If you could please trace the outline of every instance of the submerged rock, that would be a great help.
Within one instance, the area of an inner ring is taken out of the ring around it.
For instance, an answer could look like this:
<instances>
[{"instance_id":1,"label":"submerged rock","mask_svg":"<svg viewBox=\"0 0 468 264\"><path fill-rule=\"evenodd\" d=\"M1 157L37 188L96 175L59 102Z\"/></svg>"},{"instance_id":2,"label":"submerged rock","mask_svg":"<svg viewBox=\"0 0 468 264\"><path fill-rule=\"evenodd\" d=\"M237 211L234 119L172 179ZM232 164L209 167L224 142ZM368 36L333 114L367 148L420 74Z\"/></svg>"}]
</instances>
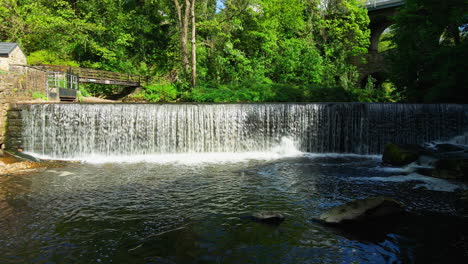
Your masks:
<instances>
[{"instance_id":1,"label":"submerged rock","mask_svg":"<svg viewBox=\"0 0 468 264\"><path fill-rule=\"evenodd\" d=\"M396 166L403 166L411 163L417 160L420 154L423 150L422 146L416 145L399 145L392 143L388 143L385 147L382 159L385 164Z\"/></svg>"},{"instance_id":2,"label":"submerged rock","mask_svg":"<svg viewBox=\"0 0 468 264\"><path fill-rule=\"evenodd\" d=\"M270 224L279 224L285 220L285 218L283 214L276 212L256 212L258 213L253 213L251 217L254 221Z\"/></svg>"},{"instance_id":3,"label":"submerged rock","mask_svg":"<svg viewBox=\"0 0 468 264\"><path fill-rule=\"evenodd\" d=\"M415 171L416 173L424 176L429 176L430 178L433 174L434 169L432 168L424 167L420 167L422 168L416 168Z\"/></svg>"},{"instance_id":4,"label":"submerged rock","mask_svg":"<svg viewBox=\"0 0 468 264\"><path fill-rule=\"evenodd\" d=\"M423 166L428 166L433 167L437 161L438 159L436 157L429 155L420 155L418 158L417 163L418 165Z\"/></svg>"},{"instance_id":5,"label":"submerged rock","mask_svg":"<svg viewBox=\"0 0 468 264\"><path fill-rule=\"evenodd\" d=\"M348 222L359 222L371 219L393 215L403 212L404 206L403 204L391 198L385 197L372 197L358 200L334 207L330 209L319 217L320 221L330 224L340 224Z\"/></svg>"}]
</instances>

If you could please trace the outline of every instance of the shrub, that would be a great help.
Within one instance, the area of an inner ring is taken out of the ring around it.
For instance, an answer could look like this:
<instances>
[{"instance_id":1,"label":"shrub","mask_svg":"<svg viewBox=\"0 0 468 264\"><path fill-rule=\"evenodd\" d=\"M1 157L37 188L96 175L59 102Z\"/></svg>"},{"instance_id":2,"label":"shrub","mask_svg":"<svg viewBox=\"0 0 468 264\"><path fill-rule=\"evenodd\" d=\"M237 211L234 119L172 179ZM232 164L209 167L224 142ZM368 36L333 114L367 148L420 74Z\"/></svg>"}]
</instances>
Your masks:
<instances>
[{"instance_id":1,"label":"shrub","mask_svg":"<svg viewBox=\"0 0 468 264\"><path fill-rule=\"evenodd\" d=\"M33 99L39 99L48 100L47 96L41 93L36 91L35 93L34 91L32 95Z\"/></svg>"},{"instance_id":2,"label":"shrub","mask_svg":"<svg viewBox=\"0 0 468 264\"><path fill-rule=\"evenodd\" d=\"M175 85L167 83L163 83L161 84L153 84L145 86L144 87L145 91L144 92L144 98L149 101L152 102L174 102L177 98L179 94L179 93Z\"/></svg>"}]
</instances>

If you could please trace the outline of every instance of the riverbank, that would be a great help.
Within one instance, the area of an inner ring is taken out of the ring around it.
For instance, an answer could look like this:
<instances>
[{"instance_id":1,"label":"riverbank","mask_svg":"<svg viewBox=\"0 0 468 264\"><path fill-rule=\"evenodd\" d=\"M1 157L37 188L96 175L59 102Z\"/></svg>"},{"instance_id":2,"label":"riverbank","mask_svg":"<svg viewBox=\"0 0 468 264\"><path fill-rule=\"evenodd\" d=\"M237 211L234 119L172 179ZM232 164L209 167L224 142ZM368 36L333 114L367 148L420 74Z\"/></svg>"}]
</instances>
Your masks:
<instances>
[{"instance_id":1,"label":"riverbank","mask_svg":"<svg viewBox=\"0 0 468 264\"><path fill-rule=\"evenodd\" d=\"M38 162L21 159L5 152L4 155L0 157L0 176L12 174L16 174L36 172L40 172L44 171L49 168L54 168L63 167L63 164L55 162Z\"/></svg>"}]
</instances>

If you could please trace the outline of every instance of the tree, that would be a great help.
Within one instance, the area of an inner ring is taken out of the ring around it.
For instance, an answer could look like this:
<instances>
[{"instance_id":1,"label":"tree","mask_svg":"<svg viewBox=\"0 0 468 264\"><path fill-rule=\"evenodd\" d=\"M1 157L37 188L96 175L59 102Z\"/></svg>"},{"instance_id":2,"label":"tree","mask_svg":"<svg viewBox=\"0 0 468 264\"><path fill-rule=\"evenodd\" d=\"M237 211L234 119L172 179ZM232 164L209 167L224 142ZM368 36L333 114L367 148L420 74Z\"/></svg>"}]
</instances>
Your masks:
<instances>
[{"instance_id":1,"label":"tree","mask_svg":"<svg viewBox=\"0 0 468 264\"><path fill-rule=\"evenodd\" d=\"M407 0L404 6L397 15L395 19L393 41L397 47L388 55L391 62L391 78L409 102L445 102L464 103L468 102L468 98L464 95L467 82L466 66L468 43L466 36L463 32L463 26L468 23L466 0L439 1L435 0Z\"/></svg>"},{"instance_id":2,"label":"tree","mask_svg":"<svg viewBox=\"0 0 468 264\"><path fill-rule=\"evenodd\" d=\"M191 82L193 88L196 84L196 68L197 64L196 59L196 33L195 4L196 0L185 0L185 4L181 6L178 0L173 0L177 15L178 24L178 28L180 36L180 42L182 57L182 61L186 76L188 76L191 70ZM192 50L191 63L189 62L188 41L188 34L189 24L191 24L191 40ZM182 14L182 7L185 10Z\"/></svg>"},{"instance_id":3,"label":"tree","mask_svg":"<svg viewBox=\"0 0 468 264\"><path fill-rule=\"evenodd\" d=\"M366 52L368 43L367 15L365 9L354 0L143 0L0 0L0 40L19 41L33 63L79 65L84 67L153 76L155 81L147 91L148 97L159 101L161 91L171 90L171 99L176 95L178 100L213 101L280 101L341 100L355 85L357 70L351 63L351 59ZM104 94L114 91L114 87L93 87L95 92ZM341 95L335 96L337 89Z\"/></svg>"}]
</instances>

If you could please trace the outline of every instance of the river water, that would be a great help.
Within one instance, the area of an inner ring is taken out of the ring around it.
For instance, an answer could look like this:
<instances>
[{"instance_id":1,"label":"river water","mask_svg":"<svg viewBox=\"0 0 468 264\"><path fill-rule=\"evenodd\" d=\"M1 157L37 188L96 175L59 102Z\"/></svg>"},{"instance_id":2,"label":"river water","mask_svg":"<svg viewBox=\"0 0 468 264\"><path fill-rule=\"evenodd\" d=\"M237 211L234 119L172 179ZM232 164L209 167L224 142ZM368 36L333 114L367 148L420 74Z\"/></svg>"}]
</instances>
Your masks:
<instances>
[{"instance_id":1,"label":"river water","mask_svg":"<svg viewBox=\"0 0 468 264\"><path fill-rule=\"evenodd\" d=\"M79 163L38 173L0 177L0 263L263 263L464 263L468 260L467 249L468 224L455 200L457 188L465 188L460 183L428 178L415 174L403 177L410 169L383 168L380 156L372 156L302 153L290 148L289 140L284 140L281 147L262 153L227 154L162 155L130 162L98 160L94 163ZM322 225L314 220L328 208L355 199L379 195L390 196L405 203L410 214L390 223L379 223L352 230L344 230ZM281 225L268 225L252 221L248 216L258 211L277 211L287 216Z\"/></svg>"},{"instance_id":2,"label":"river water","mask_svg":"<svg viewBox=\"0 0 468 264\"><path fill-rule=\"evenodd\" d=\"M381 152L386 142L407 143L420 143L457 137L456 142L466 144L468 121L468 111L465 105L337 104L210 104L153 105L45 104L25 106L22 111L24 151L37 157L80 161L61 168L51 169L38 173L0 177L0 263L188 263L269 263L293 264L302 263L468 263L468 225L465 208L457 202L458 191L467 187L460 183L430 178L413 173L411 168L390 168L381 166ZM408 213L400 218L348 229L325 226L314 219L333 206L357 199L381 195L388 196L405 203ZM260 211L280 212L287 217L281 225L268 225L252 221L249 216Z\"/></svg>"}]
</instances>

